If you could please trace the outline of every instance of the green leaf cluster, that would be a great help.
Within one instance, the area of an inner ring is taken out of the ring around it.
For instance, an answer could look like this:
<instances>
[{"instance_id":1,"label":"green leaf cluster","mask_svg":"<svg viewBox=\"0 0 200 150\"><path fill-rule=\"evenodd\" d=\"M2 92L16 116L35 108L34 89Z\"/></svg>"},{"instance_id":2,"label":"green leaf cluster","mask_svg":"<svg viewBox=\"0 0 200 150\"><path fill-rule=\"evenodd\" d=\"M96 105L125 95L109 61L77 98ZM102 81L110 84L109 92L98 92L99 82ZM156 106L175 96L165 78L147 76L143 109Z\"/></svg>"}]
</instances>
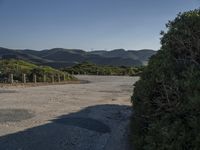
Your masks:
<instances>
[{"instance_id":1,"label":"green leaf cluster","mask_svg":"<svg viewBox=\"0 0 200 150\"><path fill-rule=\"evenodd\" d=\"M131 124L132 135L131 140L135 150L200 150L200 10L197 9L192 11L181 13L172 21L170 21L166 26L168 30L166 33L162 32L163 36L161 40L162 47L161 48L156 55L151 58L149 64L143 72L139 81L135 85L134 93L132 99L134 113Z\"/></svg>"}]
</instances>

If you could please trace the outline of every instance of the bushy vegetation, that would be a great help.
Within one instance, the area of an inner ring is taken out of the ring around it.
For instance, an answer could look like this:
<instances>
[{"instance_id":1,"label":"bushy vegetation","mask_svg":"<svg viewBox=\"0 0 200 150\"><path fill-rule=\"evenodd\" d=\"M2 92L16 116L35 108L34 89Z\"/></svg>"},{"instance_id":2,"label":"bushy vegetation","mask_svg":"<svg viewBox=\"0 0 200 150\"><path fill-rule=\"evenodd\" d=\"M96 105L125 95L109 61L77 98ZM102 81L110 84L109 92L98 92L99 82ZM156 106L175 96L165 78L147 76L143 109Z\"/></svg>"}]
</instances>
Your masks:
<instances>
[{"instance_id":1,"label":"bushy vegetation","mask_svg":"<svg viewBox=\"0 0 200 150\"><path fill-rule=\"evenodd\" d=\"M75 66L68 68L66 68L62 69L62 70L67 72L71 74L79 74L96 75L128 75L132 76L136 75L139 75L142 71L144 67L127 67L123 66L119 67L109 66L101 66L88 62L83 62L83 63L75 65Z\"/></svg>"},{"instance_id":2,"label":"bushy vegetation","mask_svg":"<svg viewBox=\"0 0 200 150\"><path fill-rule=\"evenodd\" d=\"M132 101L134 110L134 114L131 125L132 131L132 141L134 146L134 150L200 150L200 10L188 11L190 12L181 13L172 21L167 24L168 31L160 33L163 35L161 42L162 46L161 49L156 55L151 58L148 66L141 75L141 78L135 85L134 93L132 97Z\"/></svg>"},{"instance_id":3,"label":"bushy vegetation","mask_svg":"<svg viewBox=\"0 0 200 150\"><path fill-rule=\"evenodd\" d=\"M39 82L43 82L44 80L44 74L46 77L46 81L49 82L50 82L52 78L52 74L55 78L55 82L56 81L59 79L57 78L60 74L61 79L64 80L64 73L66 77L65 80L70 80L75 79L74 77L66 73L52 68L47 66L38 66L21 60L9 59L3 59L1 60L0 61L0 78L1 82L7 82L10 74L13 74L15 82L16 81L22 81L22 74L26 74L27 81L30 82L28 81L32 82L33 80L33 75L35 74L37 77L37 81Z\"/></svg>"}]
</instances>

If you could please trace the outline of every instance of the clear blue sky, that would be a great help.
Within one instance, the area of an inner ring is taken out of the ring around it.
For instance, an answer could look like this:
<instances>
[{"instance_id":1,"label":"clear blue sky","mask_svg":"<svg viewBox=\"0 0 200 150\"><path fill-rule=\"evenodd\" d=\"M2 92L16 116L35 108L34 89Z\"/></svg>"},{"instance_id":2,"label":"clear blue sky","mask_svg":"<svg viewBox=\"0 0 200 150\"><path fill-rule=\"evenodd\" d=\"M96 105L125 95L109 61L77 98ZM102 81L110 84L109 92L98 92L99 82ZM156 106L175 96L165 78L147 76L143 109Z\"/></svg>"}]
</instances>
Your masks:
<instances>
[{"instance_id":1,"label":"clear blue sky","mask_svg":"<svg viewBox=\"0 0 200 150\"><path fill-rule=\"evenodd\" d=\"M146 48L155 49L159 49L160 46L159 41L160 36L159 34L161 30L165 29L165 23L174 18L178 12L199 8L200 4L200 0L0 0L0 47L16 48L21 49L25 48L38 50L57 47L68 48L78 48L87 50L96 49L113 49L117 48L134 49L141 49Z\"/></svg>"}]
</instances>

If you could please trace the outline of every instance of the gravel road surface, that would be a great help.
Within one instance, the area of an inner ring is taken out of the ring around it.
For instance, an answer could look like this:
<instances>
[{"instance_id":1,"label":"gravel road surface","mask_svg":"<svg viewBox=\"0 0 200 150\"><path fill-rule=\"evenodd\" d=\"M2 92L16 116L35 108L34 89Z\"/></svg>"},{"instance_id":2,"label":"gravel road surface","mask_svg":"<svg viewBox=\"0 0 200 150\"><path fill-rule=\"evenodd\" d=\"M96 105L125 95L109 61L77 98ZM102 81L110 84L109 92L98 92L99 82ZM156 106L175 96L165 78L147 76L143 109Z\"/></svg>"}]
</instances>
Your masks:
<instances>
[{"instance_id":1,"label":"gravel road surface","mask_svg":"<svg viewBox=\"0 0 200 150\"><path fill-rule=\"evenodd\" d=\"M0 88L0 150L129 150L128 139L128 125L131 113L131 108L130 97L132 94L133 85L138 79L138 77L112 76L88 76L76 76L81 80L86 80L90 81L89 83L79 84L50 85L46 86L26 87L4 87Z\"/></svg>"}]
</instances>

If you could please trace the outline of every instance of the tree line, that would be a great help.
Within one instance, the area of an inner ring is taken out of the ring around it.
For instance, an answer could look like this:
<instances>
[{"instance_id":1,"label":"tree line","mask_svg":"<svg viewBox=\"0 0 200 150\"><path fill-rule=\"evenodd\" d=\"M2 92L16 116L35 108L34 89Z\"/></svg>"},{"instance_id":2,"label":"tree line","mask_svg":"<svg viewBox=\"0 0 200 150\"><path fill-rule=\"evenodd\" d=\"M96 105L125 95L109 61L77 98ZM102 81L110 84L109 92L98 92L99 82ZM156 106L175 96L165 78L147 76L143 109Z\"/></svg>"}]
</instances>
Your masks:
<instances>
[{"instance_id":1,"label":"tree line","mask_svg":"<svg viewBox=\"0 0 200 150\"><path fill-rule=\"evenodd\" d=\"M60 69L63 71L67 72L71 74L77 74L98 75L124 75L135 76L140 74L144 68L144 66L139 67L135 67L117 66L104 66L98 65L88 62L85 62L81 63L71 67Z\"/></svg>"}]
</instances>

